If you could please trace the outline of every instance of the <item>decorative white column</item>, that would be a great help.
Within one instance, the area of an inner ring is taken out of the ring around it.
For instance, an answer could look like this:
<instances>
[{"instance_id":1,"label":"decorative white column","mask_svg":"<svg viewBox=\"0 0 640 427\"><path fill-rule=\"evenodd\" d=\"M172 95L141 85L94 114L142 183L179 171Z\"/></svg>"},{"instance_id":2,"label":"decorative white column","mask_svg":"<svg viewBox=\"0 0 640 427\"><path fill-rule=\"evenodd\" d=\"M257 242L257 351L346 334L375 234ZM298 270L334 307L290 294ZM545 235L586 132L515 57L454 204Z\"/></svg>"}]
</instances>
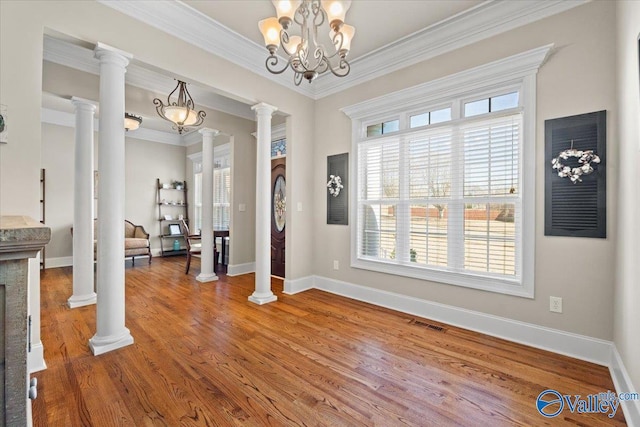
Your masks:
<instances>
[{"instance_id":1,"label":"decorative white column","mask_svg":"<svg viewBox=\"0 0 640 427\"><path fill-rule=\"evenodd\" d=\"M257 304L263 304L276 301L277 297L271 292L271 157L271 122L272 114L277 111L276 107L263 103L259 103L251 108L256 111L257 121L257 149L256 182L256 243L255 292L247 299Z\"/></svg>"},{"instance_id":2,"label":"decorative white column","mask_svg":"<svg viewBox=\"0 0 640 427\"><path fill-rule=\"evenodd\" d=\"M97 106L90 101L73 96L72 101L75 108L75 147L74 202L73 243L73 294L68 300L68 307L73 308L89 305L96 303L96 294L94 290L94 262L93 254L94 250L93 197L94 126L94 114Z\"/></svg>"},{"instance_id":3,"label":"decorative white column","mask_svg":"<svg viewBox=\"0 0 640 427\"><path fill-rule=\"evenodd\" d=\"M132 55L98 42L94 52L96 57L100 62L100 83L99 142L98 146L99 158L98 214L97 259L97 292L96 333L88 342L94 355L98 355L133 343L133 338L125 325L125 290L123 253L124 243L125 159L125 130L123 124L125 97L125 72Z\"/></svg>"},{"instance_id":4,"label":"decorative white column","mask_svg":"<svg viewBox=\"0 0 640 427\"><path fill-rule=\"evenodd\" d=\"M201 254L201 272L195 279L201 282L206 282L219 280L214 270L214 242L213 219L213 181L214 153L213 142L215 137L219 134L219 130L203 128L198 131L203 135L202 152L202 216L201 241L202 245Z\"/></svg>"}]
</instances>

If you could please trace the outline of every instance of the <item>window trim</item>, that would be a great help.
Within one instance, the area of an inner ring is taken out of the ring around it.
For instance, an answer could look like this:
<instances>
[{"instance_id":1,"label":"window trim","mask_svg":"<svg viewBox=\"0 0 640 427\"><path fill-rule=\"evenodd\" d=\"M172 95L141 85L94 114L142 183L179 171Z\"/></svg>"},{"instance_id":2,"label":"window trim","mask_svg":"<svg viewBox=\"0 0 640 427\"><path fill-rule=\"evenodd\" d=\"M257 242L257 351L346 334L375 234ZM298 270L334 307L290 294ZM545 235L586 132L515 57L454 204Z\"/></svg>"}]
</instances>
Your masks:
<instances>
[{"instance_id":1,"label":"window trim","mask_svg":"<svg viewBox=\"0 0 640 427\"><path fill-rule=\"evenodd\" d=\"M350 170L350 180L354 189L358 189L358 142L376 139L366 137L366 124L384 117L399 116L402 128L393 136L399 135L407 130L409 113L435 105L442 105L452 101L452 117L462 117L463 99L476 98L484 93L508 92L510 88L519 87L521 93L518 109L524 111L522 126L522 151L519 160L522 194L522 214L521 255L516 261L522 264L521 281L492 277L486 274L479 276L471 272L459 273L431 267L416 267L408 263L390 264L380 260L371 260L358 256L358 208L358 197L351 197L351 267L373 271L529 298L534 298L535 234L536 207L535 202L536 88L536 77L538 70L547 57L553 45L548 45L518 54L429 82L346 107L341 110L352 120L352 152ZM412 131L420 128L408 129Z\"/></svg>"}]
</instances>

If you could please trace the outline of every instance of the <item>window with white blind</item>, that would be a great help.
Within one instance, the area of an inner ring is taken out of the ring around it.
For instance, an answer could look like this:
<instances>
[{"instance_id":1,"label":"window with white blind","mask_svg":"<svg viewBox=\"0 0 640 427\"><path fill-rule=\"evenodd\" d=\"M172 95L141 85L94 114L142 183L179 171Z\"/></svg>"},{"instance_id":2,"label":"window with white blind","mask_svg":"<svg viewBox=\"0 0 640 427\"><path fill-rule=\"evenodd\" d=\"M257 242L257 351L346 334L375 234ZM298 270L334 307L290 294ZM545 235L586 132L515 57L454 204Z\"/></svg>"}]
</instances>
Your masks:
<instances>
[{"instance_id":1,"label":"window with white blind","mask_svg":"<svg viewBox=\"0 0 640 427\"><path fill-rule=\"evenodd\" d=\"M230 158L228 154L224 154L214 159L213 184L213 229L228 229L230 221L231 178ZM199 157L193 157L194 187L194 213L193 228L193 232L196 232L202 228L202 163Z\"/></svg>"},{"instance_id":2,"label":"window with white blind","mask_svg":"<svg viewBox=\"0 0 640 427\"><path fill-rule=\"evenodd\" d=\"M352 267L533 298L534 210L535 104L535 73L549 50L545 47L485 66L475 75L470 71L343 109L353 120L354 172L350 180L356 191L352 200ZM397 120L398 126L389 134L371 132L373 125ZM508 76L502 85L497 85L502 71ZM432 93L439 97L430 100Z\"/></svg>"}]
</instances>

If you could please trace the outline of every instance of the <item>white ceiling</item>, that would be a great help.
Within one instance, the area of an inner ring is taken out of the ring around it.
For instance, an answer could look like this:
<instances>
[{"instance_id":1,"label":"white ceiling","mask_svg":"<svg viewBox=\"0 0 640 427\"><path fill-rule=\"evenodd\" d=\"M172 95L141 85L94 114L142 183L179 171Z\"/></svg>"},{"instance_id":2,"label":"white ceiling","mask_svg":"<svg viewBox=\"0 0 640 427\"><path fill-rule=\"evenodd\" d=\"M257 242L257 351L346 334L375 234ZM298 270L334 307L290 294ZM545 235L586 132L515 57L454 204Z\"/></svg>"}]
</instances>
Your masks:
<instances>
[{"instance_id":1,"label":"white ceiling","mask_svg":"<svg viewBox=\"0 0 640 427\"><path fill-rule=\"evenodd\" d=\"M356 28L356 33L348 59L353 60L436 23L443 21L461 12L480 4L483 0L386 0L354 0L345 18L346 23ZM263 47L264 43L257 25L258 21L275 15L275 8L269 0L218 0L214 1L192 0L185 0L184 3L257 44ZM328 33L328 25L323 29ZM239 14L239 4L242 10Z\"/></svg>"}]
</instances>

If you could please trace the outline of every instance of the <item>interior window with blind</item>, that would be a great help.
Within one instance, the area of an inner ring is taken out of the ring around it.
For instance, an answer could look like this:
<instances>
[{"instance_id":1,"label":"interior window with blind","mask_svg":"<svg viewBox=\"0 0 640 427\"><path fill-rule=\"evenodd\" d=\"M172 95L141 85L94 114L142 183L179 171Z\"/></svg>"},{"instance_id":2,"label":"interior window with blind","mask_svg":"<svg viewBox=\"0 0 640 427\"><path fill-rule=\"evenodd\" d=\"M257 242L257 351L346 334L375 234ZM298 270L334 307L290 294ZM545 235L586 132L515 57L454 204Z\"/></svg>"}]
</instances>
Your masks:
<instances>
[{"instance_id":1,"label":"interior window with blind","mask_svg":"<svg viewBox=\"0 0 640 427\"><path fill-rule=\"evenodd\" d=\"M231 173L228 155L220 159L216 159L214 167L213 204L213 228L222 230L229 229L230 215ZM194 217L193 233L202 228L202 163L194 163Z\"/></svg>"},{"instance_id":2,"label":"interior window with blind","mask_svg":"<svg viewBox=\"0 0 640 427\"><path fill-rule=\"evenodd\" d=\"M395 132L386 136L383 132L372 135L371 125L363 129L363 136L357 143L357 244L356 255L358 260L382 265L376 270L472 286L474 281L499 282L508 286L522 282L522 188L521 181L523 109L520 102L520 91L510 90L469 102L452 98L450 107L416 114L414 110L403 115Z\"/></svg>"}]
</instances>

